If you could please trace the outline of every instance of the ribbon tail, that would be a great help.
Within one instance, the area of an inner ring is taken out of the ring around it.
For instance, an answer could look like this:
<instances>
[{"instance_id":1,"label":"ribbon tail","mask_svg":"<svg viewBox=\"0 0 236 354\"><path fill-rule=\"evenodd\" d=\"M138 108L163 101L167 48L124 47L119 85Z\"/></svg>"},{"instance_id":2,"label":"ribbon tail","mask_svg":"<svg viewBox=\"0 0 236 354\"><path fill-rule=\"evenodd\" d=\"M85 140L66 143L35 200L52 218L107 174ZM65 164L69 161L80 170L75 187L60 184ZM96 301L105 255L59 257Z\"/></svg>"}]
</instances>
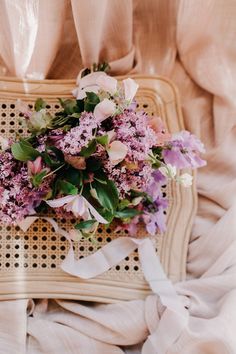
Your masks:
<instances>
[{"instance_id":1,"label":"ribbon tail","mask_svg":"<svg viewBox=\"0 0 236 354\"><path fill-rule=\"evenodd\" d=\"M187 327L189 315L187 310L182 303L173 285L166 275L163 269L150 239L145 239L144 242L139 245L138 251L141 264L144 275L152 290L155 294L159 296L161 302L166 308L163 314L156 330L149 336L142 349L142 354L166 354L171 345L177 340L185 328Z\"/></svg>"},{"instance_id":2,"label":"ribbon tail","mask_svg":"<svg viewBox=\"0 0 236 354\"><path fill-rule=\"evenodd\" d=\"M66 272L72 275L79 277L83 279L88 279L93 278L107 271L111 268L119 263L137 248L137 244L134 243L131 238L124 237L120 237L107 244L100 249L98 251L87 257L79 260L76 260L71 248L65 259L61 265L61 268Z\"/></svg>"}]
</instances>

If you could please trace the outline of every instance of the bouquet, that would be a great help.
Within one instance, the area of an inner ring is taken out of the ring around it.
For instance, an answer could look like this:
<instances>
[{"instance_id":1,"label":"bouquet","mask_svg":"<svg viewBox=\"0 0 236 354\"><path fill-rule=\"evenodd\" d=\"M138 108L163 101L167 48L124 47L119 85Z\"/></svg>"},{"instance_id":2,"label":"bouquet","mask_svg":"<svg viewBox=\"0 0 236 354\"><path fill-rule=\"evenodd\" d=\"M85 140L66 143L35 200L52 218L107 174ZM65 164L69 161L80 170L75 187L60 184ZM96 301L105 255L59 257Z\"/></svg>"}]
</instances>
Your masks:
<instances>
[{"instance_id":1,"label":"bouquet","mask_svg":"<svg viewBox=\"0 0 236 354\"><path fill-rule=\"evenodd\" d=\"M186 130L172 135L167 132L163 122L159 117L150 117L143 111L138 110L135 98L138 87L137 83L129 78L119 83L115 78L108 76L99 66L97 71L92 72L87 69L83 71L77 87L73 92L75 99L59 99L61 110L53 115L46 110L47 103L42 99L37 99L33 109L19 100L18 107L21 113L22 122L27 128L28 134L17 136L15 140L0 137L0 223L8 225L18 225L28 217L55 213L55 218L76 218L74 229L70 231L72 239L86 238L93 240L99 224L109 225L113 223L117 230L126 229L131 236L135 235L140 224L144 225L149 235L166 232L166 210L169 205L163 189L171 179L187 188L192 182L192 176L187 173L179 172L183 169L194 169L205 165L205 161L199 155L204 152L204 147L199 139Z\"/></svg>"}]
</instances>

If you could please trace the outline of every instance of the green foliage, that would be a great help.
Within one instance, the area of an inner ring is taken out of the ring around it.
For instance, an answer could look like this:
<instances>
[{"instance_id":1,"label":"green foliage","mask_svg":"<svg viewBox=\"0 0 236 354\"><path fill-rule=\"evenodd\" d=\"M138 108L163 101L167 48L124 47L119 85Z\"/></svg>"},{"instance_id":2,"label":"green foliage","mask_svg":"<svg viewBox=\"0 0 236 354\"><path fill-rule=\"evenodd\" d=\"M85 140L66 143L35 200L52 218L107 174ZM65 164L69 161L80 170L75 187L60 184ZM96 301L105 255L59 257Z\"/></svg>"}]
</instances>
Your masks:
<instances>
[{"instance_id":1,"label":"green foliage","mask_svg":"<svg viewBox=\"0 0 236 354\"><path fill-rule=\"evenodd\" d=\"M64 180L58 179L57 182L57 188L62 194L69 195L74 195L78 194L78 188L74 185L69 182Z\"/></svg>"},{"instance_id":2,"label":"green foliage","mask_svg":"<svg viewBox=\"0 0 236 354\"><path fill-rule=\"evenodd\" d=\"M75 228L78 230L90 229L97 221L95 220L89 220L85 221L81 221L75 225Z\"/></svg>"},{"instance_id":3,"label":"green foliage","mask_svg":"<svg viewBox=\"0 0 236 354\"><path fill-rule=\"evenodd\" d=\"M92 72L101 71L108 72L110 69L110 65L106 62L102 62L104 63L98 63L100 64L93 63L92 68L87 68L83 70L81 74L81 78L82 78L91 73Z\"/></svg>"},{"instance_id":4,"label":"green foliage","mask_svg":"<svg viewBox=\"0 0 236 354\"><path fill-rule=\"evenodd\" d=\"M114 214L117 208L119 202L119 198L118 191L113 181L107 180L107 184L103 184L98 182L97 181L93 182L93 186L96 190L99 202L103 207Z\"/></svg>"},{"instance_id":5,"label":"green foliage","mask_svg":"<svg viewBox=\"0 0 236 354\"><path fill-rule=\"evenodd\" d=\"M108 135L101 135L103 136L98 136L96 137L96 141L100 144L104 146L108 145L109 138Z\"/></svg>"},{"instance_id":6,"label":"green foliage","mask_svg":"<svg viewBox=\"0 0 236 354\"><path fill-rule=\"evenodd\" d=\"M40 111L42 109L46 108L46 104L47 105L45 101L41 98L38 98L35 103L34 108L36 112Z\"/></svg>"},{"instance_id":7,"label":"green foliage","mask_svg":"<svg viewBox=\"0 0 236 354\"><path fill-rule=\"evenodd\" d=\"M47 174L47 170L44 170L40 172L39 173L34 175L31 177L31 181L34 187L37 187L35 188L39 187L42 182L44 178Z\"/></svg>"},{"instance_id":8,"label":"green foliage","mask_svg":"<svg viewBox=\"0 0 236 354\"><path fill-rule=\"evenodd\" d=\"M86 158L91 156L96 150L96 146L97 144L95 139L91 141L88 145L88 147L83 148L80 153L81 156L86 157Z\"/></svg>"},{"instance_id":9,"label":"green foliage","mask_svg":"<svg viewBox=\"0 0 236 354\"><path fill-rule=\"evenodd\" d=\"M131 218L135 216L140 214L140 211L136 209L127 208L120 211L118 211L115 213L115 217L118 218L126 219L127 218Z\"/></svg>"},{"instance_id":10,"label":"green foliage","mask_svg":"<svg viewBox=\"0 0 236 354\"><path fill-rule=\"evenodd\" d=\"M63 109L64 107L64 111L66 115L70 115L76 112L77 103L75 99L68 99L64 100L60 98L58 99L62 107Z\"/></svg>"},{"instance_id":11,"label":"green foliage","mask_svg":"<svg viewBox=\"0 0 236 354\"><path fill-rule=\"evenodd\" d=\"M70 166L70 167L63 171L63 179L72 184L79 187L82 185L83 177L83 172L80 170L78 170Z\"/></svg>"},{"instance_id":12,"label":"green foliage","mask_svg":"<svg viewBox=\"0 0 236 354\"><path fill-rule=\"evenodd\" d=\"M98 171L101 167L101 162L97 159L95 157L91 157L86 160L86 167L87 171L92 172Z\"/></svg>"},{"instance_id":13,"label":"green foliage","mask_svg":"<svg viewBox=\"0 0 236 354\"><path fill-rule=\"evenodd\" d=\"M86 92L86 97L84 101L84 110L88 112L93 112L95 107L100 101L100 99L96 93L92 92Z\"/></svg>"},{"instance_id":14,"label":"green foliage","mask_svg":"<svg viewBox=\"0 0 236 354\"><path fill-rule=\"evenodd\" d=\"M64 158L63 154L60 150L53 146L49 146L51 147L47 147L45 153L44 151L41 155L45 163L50 167L58 167L64 162Z\"/></svg>"},{"instance_id":15,"label":"green foliage","mask_svg":"<svg viewBox=\"0 0 236 354\"><path fill-rule=\"evenodd\" d=\"M11 151L15 159L20 161L24 161L35 160L40 154L37 150L33 148L31 144L27 141L26 140L22 140L18 142L13 144L11 148Z\"/></svg>"}]
</instances>

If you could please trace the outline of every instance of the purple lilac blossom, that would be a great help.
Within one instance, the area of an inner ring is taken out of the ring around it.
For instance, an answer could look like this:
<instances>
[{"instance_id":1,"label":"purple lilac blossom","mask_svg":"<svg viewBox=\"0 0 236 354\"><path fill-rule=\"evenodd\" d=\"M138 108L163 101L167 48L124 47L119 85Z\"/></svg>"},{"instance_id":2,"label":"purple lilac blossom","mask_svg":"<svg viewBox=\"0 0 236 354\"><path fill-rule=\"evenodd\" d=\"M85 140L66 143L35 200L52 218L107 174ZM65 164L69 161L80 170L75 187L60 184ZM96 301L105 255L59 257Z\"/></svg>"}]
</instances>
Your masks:
<instances>
[{"instance_id":1,"label":"purple lilac blossom","mask_svg":"<svg viewBox=\"0 0 236 354\"><path fill-rule=\"evenodd\" d=\"M150 221L146 222L146 228L147 232L153 236L157 234L158 232L162 233L166 231L166 216L164 213L162 208L158 209L155 213L152 213L148 214L149 220Z\"/></svg>"},{"instance_id":2,"label":"purple lilac blossom","mask_svg":"<svg viewBox=\"0 0 236 354\"><path fill-rule=\"evenodd\" d=\"M0 222L6 224L15 224L22 219L33 212L34 208L38 206L49 191L51 179L46 180L37 188L33 187L30 181L26 164L18 163L13 157L11 153L6 151L0 154Z\"/></svg>"},{"instance_id":3,"label":"purple lilac blossom","mask_svg":"<svg viewBox=\"0 0 236 354\"><path fill-rule=\"evenodd\" d=\"M175 134L172 139L164 149L162 152L163 160L164 158L165 163L170 164L180 169L185 168L196 168L204 166L207 163L201 159L200 154L201 153L205 152L204 146L197 137L187 131L182 131L182 132Z\"/></svg>"},{"instance_id":4,"label":"purple lilac blossom","mask_svg":"<svg viewBox=\"0 0 236 354\"><path fill-rule=\"evenodd\" d=\"M62 153L73 155L78 155L83 147L87 147L88 143L93 139L93 133L94 129L98 127L98 124L95 119L93 113L84 112L81 114L80 121L80 125L73 128L58 142L58 147L64 152Z\"/></svg>"},{"instance_id":5,"label":"purple lilac blossom","mask_svg":"<svg viewBox=\"0 0 236 354\"><path fill-rule=\"evenodd\" d=\"M135 112L126 110L123 114L117 116L113 119L114 127L116 134L116 140L118 140L125 144L128 148L128 152L127 157L132 161L145 161L150 153L152 147L156 145L157 141L157 137L154 131L148 124L147 114L143 112Z\"/></svg>"},{"instance_id":6,"label":"purple lilac blossom","mask_svg":"<svg viewBox=\"0 0 236 354\"><path fill-rule=\"evenodd\" d=\"M114 117L113 122L113 127L116 134L115 139L120 141L128 147L128 152L124 161L121 165L113 166L108 158L104 159L104 169L110 179L113 180L120 193L121 197L125 197L125 195L129 193L131 189L140 190L144 190L149 183L151 178L152 168L150 162L148 162L148 155L151 151L151 148L156 145L157 139L155 132L148 126L147 115L143 112L136 112L125 110L123 114Z\"/></svg>"}]
</instances>

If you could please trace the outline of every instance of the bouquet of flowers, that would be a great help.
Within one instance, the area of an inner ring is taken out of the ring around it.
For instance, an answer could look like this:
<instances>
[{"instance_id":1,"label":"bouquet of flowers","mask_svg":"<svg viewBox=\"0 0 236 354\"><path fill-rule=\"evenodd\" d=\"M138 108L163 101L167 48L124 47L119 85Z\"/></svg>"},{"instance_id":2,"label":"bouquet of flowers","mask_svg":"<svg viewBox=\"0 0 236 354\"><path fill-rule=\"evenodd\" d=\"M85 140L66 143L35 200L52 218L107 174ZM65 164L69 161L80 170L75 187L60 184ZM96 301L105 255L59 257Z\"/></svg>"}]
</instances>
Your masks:
<instances>
[{"instance_id":1,"label":"bouquet of flowers","mask_svg":"<svg viewBox=\"0 0 236 354\"><path fill-rule=\"evenodd\" d=\"M138 111L135 96L138 86L136 82L129 78L120 83L114 78L109 76L103 71L95 71L85 70L82 74L77 87L73 92L75 99L59 100L62 110L52 115L46 108L46 102L42 99L37 99L33 110L19 100L18 107L21 112L22 120L28 130L28 135L18 136L15 141L0 136L0 222L9 225L17 225L29 216L55 212L55 217L76 217L75 229L71 231L75 237L93 238L99 225L115 223L116 229L125 228L133 237L141 222L145 225L148 235L165 232L166 223L164 210L168 207L168 201L163 194L163 187L172 179L186 187L192 184L192 176L176 171L187 168L197 168L206 164L199 155L204 152L204 147L198 138L185 130L173 135L167 132L161 119L157 117L150 117L143 111Z\"/></svg>"}]
</instances>

